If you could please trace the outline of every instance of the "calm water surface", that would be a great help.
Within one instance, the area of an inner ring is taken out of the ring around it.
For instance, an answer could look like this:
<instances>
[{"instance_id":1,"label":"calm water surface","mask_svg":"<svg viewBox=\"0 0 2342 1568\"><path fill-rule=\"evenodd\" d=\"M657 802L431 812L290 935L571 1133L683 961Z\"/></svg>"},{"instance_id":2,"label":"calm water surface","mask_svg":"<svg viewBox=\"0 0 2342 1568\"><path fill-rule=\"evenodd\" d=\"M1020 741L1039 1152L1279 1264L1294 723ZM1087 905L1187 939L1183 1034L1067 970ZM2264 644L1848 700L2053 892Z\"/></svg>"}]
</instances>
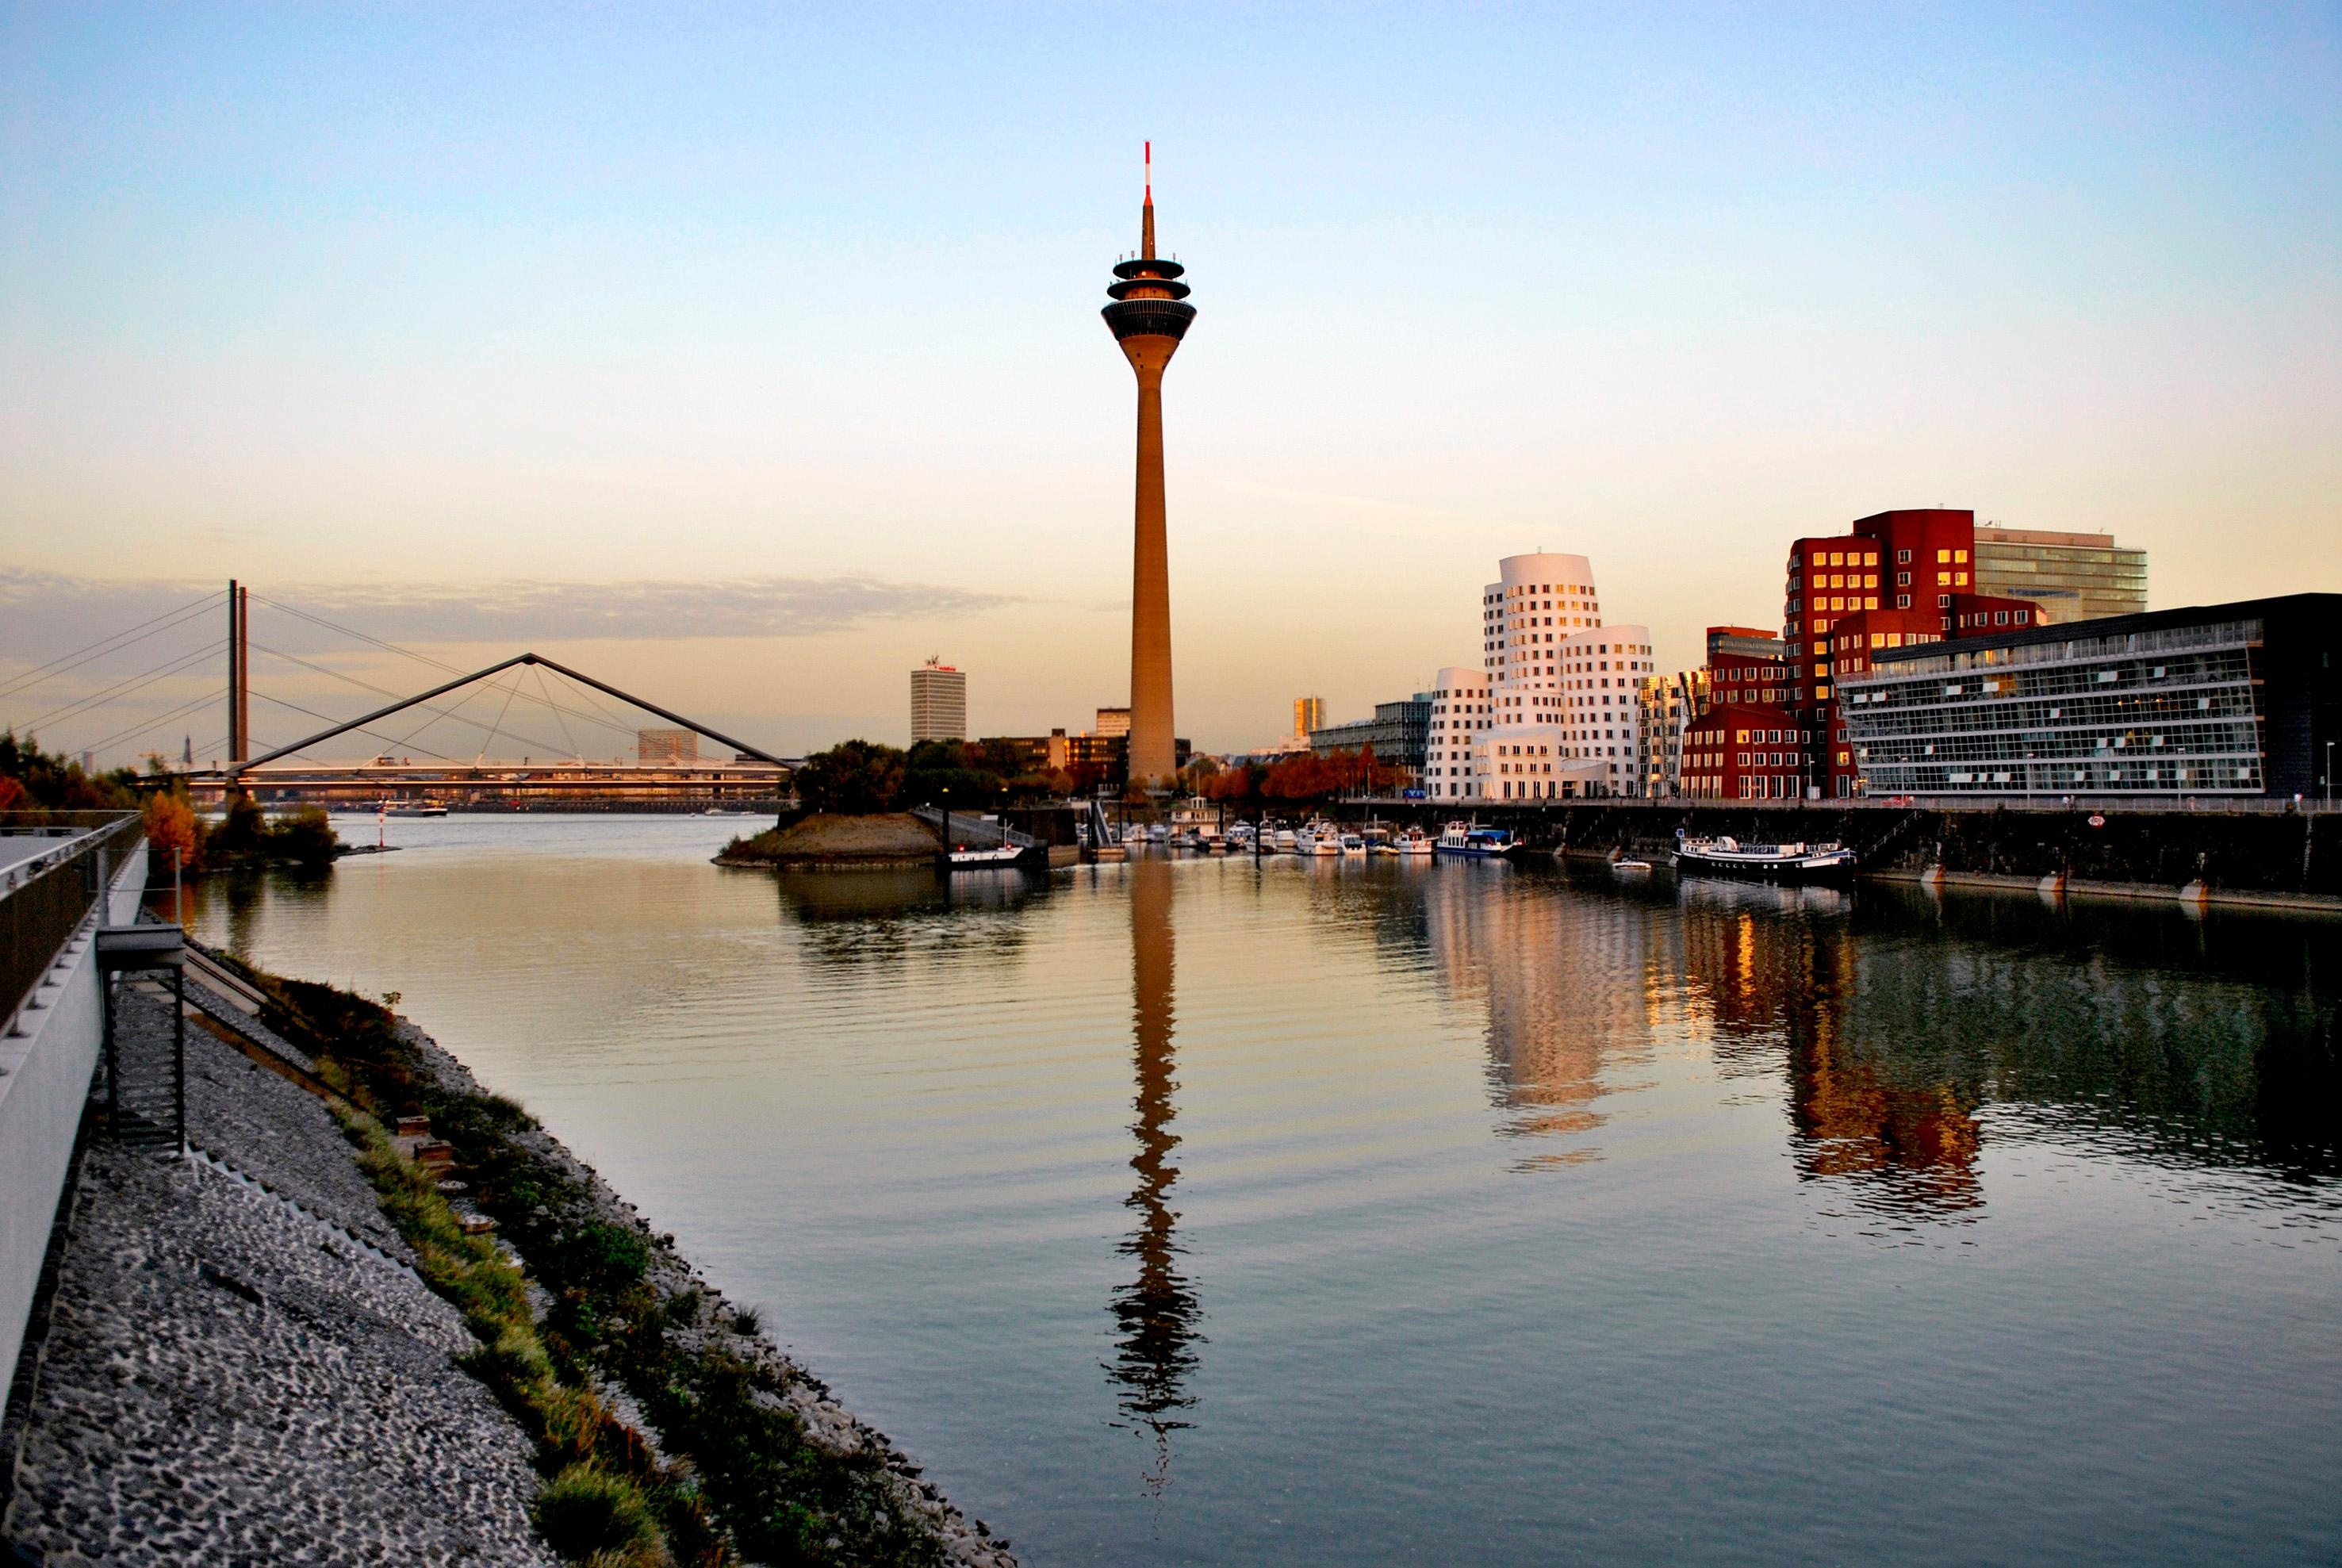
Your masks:
<instances>
[{"instance_id":1,"label":"calm water surface","mask_svg":"<svg viewBox=\"0 0 2342 1568\"><path fill-rule=\"evenodd\" d=\"M269 968L380 993L547 1122L947 1489L1037 1563L1657 1561L2333 1562L2342 1554L2342 1095L2334 1055L2342 923L1862 889L1852 897L1485 865L1152 860L942 889L927 874L773 877L706 864L736 824L683 818L456 819L392 825L404 853L202 891L195 927Z\"/></svg>"}]
</instances>

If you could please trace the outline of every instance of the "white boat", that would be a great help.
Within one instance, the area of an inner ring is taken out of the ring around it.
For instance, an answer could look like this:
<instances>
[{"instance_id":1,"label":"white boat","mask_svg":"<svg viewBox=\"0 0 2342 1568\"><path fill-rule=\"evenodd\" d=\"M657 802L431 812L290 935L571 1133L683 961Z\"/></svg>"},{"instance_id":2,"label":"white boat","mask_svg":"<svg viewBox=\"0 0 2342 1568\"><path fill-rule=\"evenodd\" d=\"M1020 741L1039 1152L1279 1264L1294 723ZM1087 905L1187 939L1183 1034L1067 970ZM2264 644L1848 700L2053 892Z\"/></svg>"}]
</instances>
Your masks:
<instances>
[{"instance_id":1,"label":"white boat","mask_svg":"<svg viewBox=\"0 0 2342 1568\"><path fill-rule=\"evenodd\" d=\"M1352 833L1344 833L1338 835L1339 853L1345 856L1366 856L1368 852L1366 844L1362 834Z\"/></svg>"},{"instance_id":2,"label":"white boat","mask_svg":"<svg viewBox=\"0 0 2342 1568\"><path fill-rule=\"evenodd\" d=\"M1336 857L1343 853L1339 829L1334 824L1319 819L1314 819L1296 835L1296 853L1304 856L1323 857Z\"/></svg>"},{"instance_id":3,"label":"white boat","mask_svg":"<svg viewBox=\"0 0 2342 1568\"><path fill-rule=\"evenodd\" d=\"M1786 883L1815 883L1851 879L1856 868L1856 852L1838 844L1811 844L1802 841L1770 844L1744 844L1731 836L1695 840L1680 835L1673 861L1679 871L1695 874L1726 876Z\"/></svg>"},{"instance_id":4,"label":"white boat","mask_svg":"<svg viewBox=\"0 0 2342 1568\"><path fill-rule=\"evenodd\" d=\"M1518 842L1507 829L1480 826L1476 823L1452 822L1446 824L1435 848L1436 854L1462 858L1496 858L1508 855L1520 847Z\"/></svg>"},{"instance_id":5,"label":"white boat","mask_svg":"<svg viewBox=\"0 0 2342 1568\"><path fill-rule=\"evenodd\" d=\"M1651 862L1638 858L1623 857L1611 863L1615 873L1624 874L1642 874L1651 873L1654 868Z\"/></svg>"},{"instance_id":6,"label":"white boat","mask_svg":"<svg viewBox=\"0 0 2342 1568\"><path fill-rule=\"evenodd\" d=\"M1275 828L1273 848L1277 853L1292 854L1299 853L1299 836L1294 828L1279 823Z\"/></svg>"},{"instance_id":7,"label":"white boat","mask_svg":"<svg viewBox=\"0 0 2342 1568\"><path fill-rule=\"evenodd\" d=\"M997 846L953 848L944 857L947 868L954 871L1006 868L1016 868L1034 858L1036 846L1002 844ZM1040 861L1046 864L1046 848L1040 851Z\"/></svg>"},{"instance_id":8,"label":"white boat","mask_svg":"<svg viewBox=\"0 0 2342 1568\"><path fill-rule=\"evenodd\" d=\"M425 799L418 802L395 802L385 800L377 808L378 816L389 818L443 818L448 814L448 808L443 804L434 800Z\"/></svg>"},{"instance_id":9,"label":"white boat","mask_svg":"<svg viewBox=\"0 0 2342 1568\"><path fill-rule=\"evenodd\" d=\"M1429 857L1435 854L1436 845L1430 836L1418 826L1409 826L1396 836L1391 843L1390 853L1404 858Z\"/></svg>"}]
</instances>

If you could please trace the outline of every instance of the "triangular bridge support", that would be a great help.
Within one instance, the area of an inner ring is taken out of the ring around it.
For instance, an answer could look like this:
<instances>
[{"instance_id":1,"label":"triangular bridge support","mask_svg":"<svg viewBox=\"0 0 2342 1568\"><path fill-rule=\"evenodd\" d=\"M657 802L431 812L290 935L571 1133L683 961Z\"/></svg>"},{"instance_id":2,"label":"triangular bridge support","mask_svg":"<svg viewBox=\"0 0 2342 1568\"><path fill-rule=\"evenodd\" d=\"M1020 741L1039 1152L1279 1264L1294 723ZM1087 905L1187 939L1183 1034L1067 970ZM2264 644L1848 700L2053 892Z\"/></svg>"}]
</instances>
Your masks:
<instances>
[{"instance_id":1,"label":"triangular bridge support","mask_svg":"<svg viewBox=\"0 0 2342 1568\"><path fill-rule=\"evenodd\" d=\"M309 748L353 730L362 728L405 710L518 666L536 665L669 721L754 758L783 767L789 765L781 758L625 691L534 653L525 653L445 683L251 759L230 765L224 771L231 783L244 772Z\"/></svg>"}]
</instances>

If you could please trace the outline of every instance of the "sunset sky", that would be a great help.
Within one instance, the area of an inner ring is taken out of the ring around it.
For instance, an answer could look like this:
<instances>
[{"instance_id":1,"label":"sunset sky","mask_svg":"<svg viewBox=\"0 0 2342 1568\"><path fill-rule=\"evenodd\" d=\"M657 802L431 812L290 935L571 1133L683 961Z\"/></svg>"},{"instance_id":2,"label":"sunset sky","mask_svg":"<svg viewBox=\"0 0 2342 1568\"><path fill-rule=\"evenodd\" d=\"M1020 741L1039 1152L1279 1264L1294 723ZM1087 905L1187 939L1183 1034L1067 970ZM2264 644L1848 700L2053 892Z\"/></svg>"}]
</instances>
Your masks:
<instances>
[{"instance_id":1,"label":"sunset sky","mask_svg":"<svg viewBox=\"0 0 2342 1568\"><path fill-rule=\"evenodd\" d=\"M1126 694L1133 381L1097 314L1114 260L1136 245L1140 141L1154 138L1161 243L1188 264L1199 314L1166 390L1178 732L1216 751L1274 739L1303 691L1350 718L1478 654L1477 593L1500 554L1544 547L1591 555L1610 618L1652 624L1663 669L1697 664L1707 623L1777 624L1787 542L1891 506L1960 505L2010 526L2108 531L2147 550L2157 607L2342 585L2342 14L2333 6L1223 7L16 5L0 7L0 683L235 576L255 584L263 693L338 718L380 700L310 665L407 690L431 672L273 609L289 604L462 665L535 647L778 749L907 735L906 671L931 653L970 670L971 724L984 734L1076 727ZM0 700L16 726L219 635L206 619ZM74 749L200 696L219 670L203 664L41 731ZM216 708L117 742L106 760L217 741ZM264 702L255 739L288 741L314 722Z\"/></svg>"}]
</instances>

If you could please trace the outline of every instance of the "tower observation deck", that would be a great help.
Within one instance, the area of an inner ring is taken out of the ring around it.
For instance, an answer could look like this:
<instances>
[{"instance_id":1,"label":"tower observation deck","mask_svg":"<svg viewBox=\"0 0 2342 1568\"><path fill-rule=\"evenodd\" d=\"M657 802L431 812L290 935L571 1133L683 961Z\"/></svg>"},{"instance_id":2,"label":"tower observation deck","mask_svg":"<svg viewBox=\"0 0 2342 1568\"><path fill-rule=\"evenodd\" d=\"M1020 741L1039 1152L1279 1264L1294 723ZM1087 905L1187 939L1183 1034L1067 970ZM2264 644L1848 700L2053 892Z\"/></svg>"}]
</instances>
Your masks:
<instances>
[{"instance_id":1,"label":"tower observation deck","mask_svg":"<svg viewBox=\"0 0 2342 1568\"><path fill-rule=\"evenodd\" d=\"M1136 483L1129 765L1131 782L1146 785L1167 785L1176 774L1161 398L1161 377L1197 312L1185 301L1191 288L1180 280L1185 267L1156 255L1149 143L1140 254L1114 266L1116 281L1106 289L1112 302L1101 313L1136 375L1139 395Z\"/></svg>"}]
</instances>

